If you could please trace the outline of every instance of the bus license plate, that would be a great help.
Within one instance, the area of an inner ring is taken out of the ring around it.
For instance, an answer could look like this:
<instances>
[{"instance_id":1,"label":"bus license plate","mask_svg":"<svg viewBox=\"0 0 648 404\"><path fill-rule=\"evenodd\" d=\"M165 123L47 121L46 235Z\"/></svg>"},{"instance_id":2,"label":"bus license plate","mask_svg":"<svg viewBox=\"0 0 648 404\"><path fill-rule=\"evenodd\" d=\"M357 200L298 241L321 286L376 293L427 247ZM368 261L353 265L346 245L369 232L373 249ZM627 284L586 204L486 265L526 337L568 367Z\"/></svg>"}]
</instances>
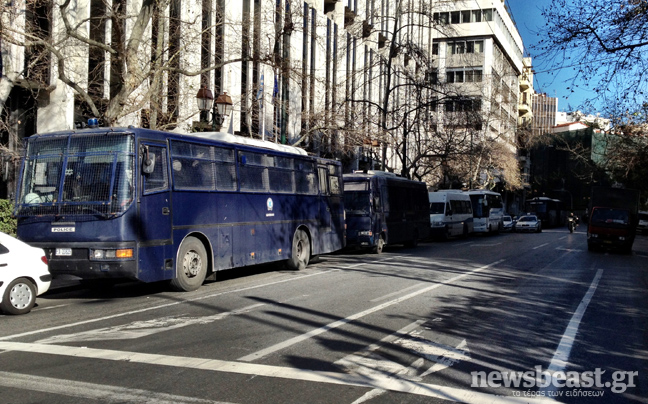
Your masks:
<instances>
[{"instance_id":1,"label":"bus license plate","mask_svg":"<svg viewBox=\"0 0 648 404\"><path fill-rule=\"evenodd\" d=\"M58 256L71 256L72 254L72 249L70 248L57 248L55 252L55 255Z\"/></svg>"}]
</instances>

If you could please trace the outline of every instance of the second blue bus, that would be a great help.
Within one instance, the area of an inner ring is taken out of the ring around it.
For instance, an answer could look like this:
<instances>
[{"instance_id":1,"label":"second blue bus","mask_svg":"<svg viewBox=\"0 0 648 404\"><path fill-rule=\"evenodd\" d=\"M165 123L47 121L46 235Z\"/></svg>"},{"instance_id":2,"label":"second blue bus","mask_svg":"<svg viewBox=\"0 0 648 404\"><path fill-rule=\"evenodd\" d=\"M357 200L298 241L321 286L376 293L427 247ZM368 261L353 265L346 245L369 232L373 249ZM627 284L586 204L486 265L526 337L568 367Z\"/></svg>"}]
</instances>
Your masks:
<instances>
[{"instance_id":1,"label":"second blue bus","mask_svg":"<svg viewBox=\"0 0 648 404\"><path fill-rule=\"evenodd\" d=\"M429 237L430 230L428 192L425 183L406 179L387 172L377 171L369 171L350 174L344 174L344 199L347 223L347 246L369 249L376 253L381 253L386 244L404 244L408 246L416 246L420 240Z\"/></svg>"}]
</instances>

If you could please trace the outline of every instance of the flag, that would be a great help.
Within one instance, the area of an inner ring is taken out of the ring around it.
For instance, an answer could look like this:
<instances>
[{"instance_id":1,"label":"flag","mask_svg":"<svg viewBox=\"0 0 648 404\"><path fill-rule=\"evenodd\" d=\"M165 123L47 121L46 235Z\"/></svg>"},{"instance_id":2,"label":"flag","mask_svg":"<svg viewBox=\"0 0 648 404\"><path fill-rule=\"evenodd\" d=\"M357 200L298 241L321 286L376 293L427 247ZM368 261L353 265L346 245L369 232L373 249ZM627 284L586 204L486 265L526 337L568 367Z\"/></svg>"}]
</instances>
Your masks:
<instances>
[{"instance_id":1,"label":"flag","mask_svg":"<svg viewBox=\"0 0 648 404\"><path fill-rule=\"evenodd\" d=\"M273 97L273 103L278 94L278 80L276 74L274 77L274 85L272 97Z\"/></svg>"}]
</instances>

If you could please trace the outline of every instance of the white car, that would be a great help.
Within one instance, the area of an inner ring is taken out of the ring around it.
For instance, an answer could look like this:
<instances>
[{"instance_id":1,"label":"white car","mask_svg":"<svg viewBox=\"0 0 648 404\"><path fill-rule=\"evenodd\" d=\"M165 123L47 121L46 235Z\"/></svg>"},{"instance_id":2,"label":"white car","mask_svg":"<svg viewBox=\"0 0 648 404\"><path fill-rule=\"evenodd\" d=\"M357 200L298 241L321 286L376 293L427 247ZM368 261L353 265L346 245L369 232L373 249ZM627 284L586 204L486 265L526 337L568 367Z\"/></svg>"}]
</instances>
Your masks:
<instances>
[{"instance_id":1,"label":"white car","mask_svg":"<svg viewBox=\"0 0 648 404\"><path fill-rule=\"evenodd\" d=\"M28 313L35 306L36 296L44 293L49 289L52 277L48 269L47 259L44 251L40 248L33 247L9 235L0 232L0 310L6 314L18 315Z\"/></svg>"},{"instance_id":2,"label":"white car","mask_svg":"<svg viewBox=\"0 0 648 404\"><path fill-rule=\"evenodd\" d=\"M542 230L541 221L534 215L526 215L519 218L516 222L514 227L514 231L519 232L535 232L540 233Z\"/></svg>"}]
</instances>

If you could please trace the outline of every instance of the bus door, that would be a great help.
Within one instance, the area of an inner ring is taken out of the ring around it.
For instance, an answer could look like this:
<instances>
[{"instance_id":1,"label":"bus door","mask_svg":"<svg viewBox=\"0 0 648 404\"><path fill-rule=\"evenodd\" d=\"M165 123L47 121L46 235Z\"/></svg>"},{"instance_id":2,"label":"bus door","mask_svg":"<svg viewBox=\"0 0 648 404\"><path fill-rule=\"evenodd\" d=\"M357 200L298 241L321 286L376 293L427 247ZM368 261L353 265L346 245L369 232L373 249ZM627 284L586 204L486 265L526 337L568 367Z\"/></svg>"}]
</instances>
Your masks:
<instances>
[{"instance_id":1,"label":"bus door","mask_svg":"<svg viewBox=\"0 0 648 404\"><path fill-rule=\"evenodd\" d=\"M139 231L138 243L139 247L139 278L146 281L151 281L174 278L175 265L173 263L173 252L171 202L169 173L168 166L168 152L165 144L146 143L142 142L140 146L139 160L141 188L138 203Z\"/></svg>"},{"instance_id":2,"label":"bus door","mask_svg":"<svg viewBox=\"0 0 648 404\"><path fill-rule=\"evenodd\" d=\"M377 240L383 232L385 235L385 242L388 243L389 235L387 226L389 211L389 201L387 197L386 187L385 183L378 178L372 178L370 181L372 212L372 230Z\"/></svg>"},{"instance_id":3,"label":"bus door","mask_svg":"<svg viewBox=\"0 0 648 404\"><path fill-rule=\"evenodd\" d=\"M320 221L320 228L319 230L320 234L331 233L331 214L329 180L329 175L327 167L321 164L318 168L320 195L319 211Z\"/></svg>"}]
</instances>

